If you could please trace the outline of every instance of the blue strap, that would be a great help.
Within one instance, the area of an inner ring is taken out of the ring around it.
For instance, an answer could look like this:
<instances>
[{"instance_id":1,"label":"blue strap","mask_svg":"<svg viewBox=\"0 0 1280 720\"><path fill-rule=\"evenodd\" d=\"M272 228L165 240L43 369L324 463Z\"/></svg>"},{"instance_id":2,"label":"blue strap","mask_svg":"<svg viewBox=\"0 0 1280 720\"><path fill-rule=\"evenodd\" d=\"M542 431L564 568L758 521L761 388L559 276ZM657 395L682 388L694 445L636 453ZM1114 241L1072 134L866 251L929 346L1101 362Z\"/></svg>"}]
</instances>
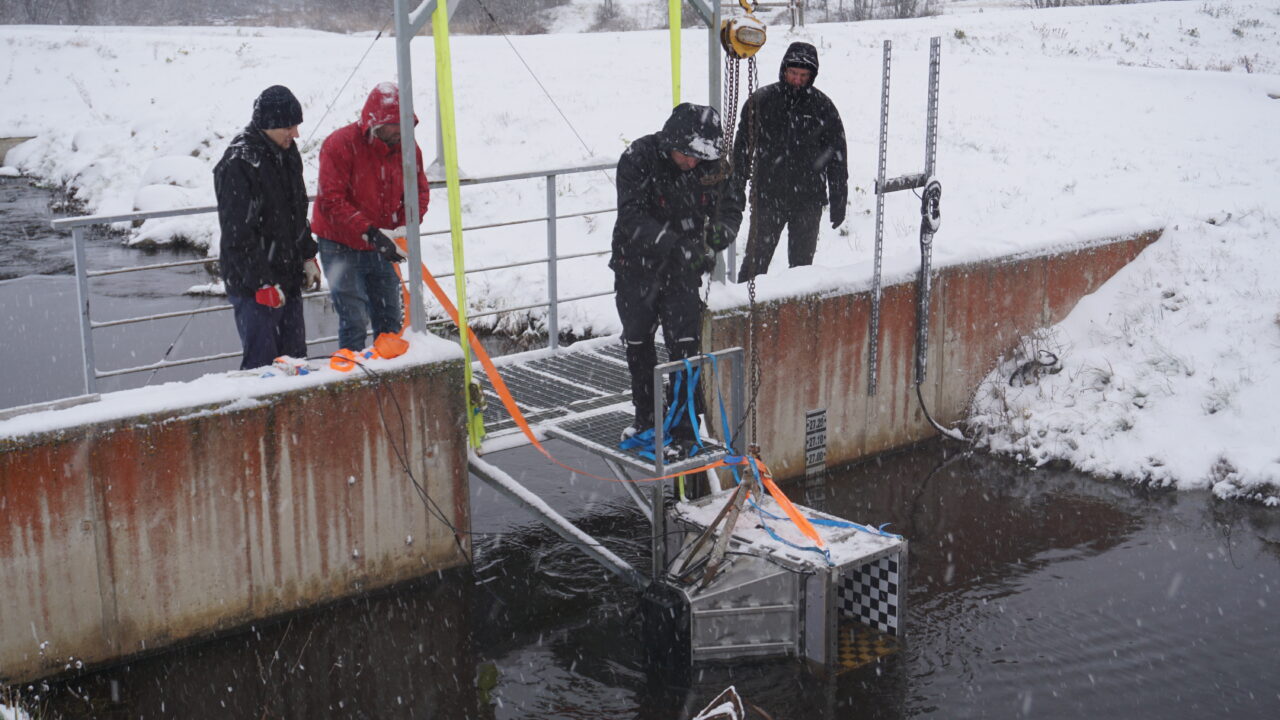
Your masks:
<instances>
[{"instance_id":1,"label":"blue strap","mask_svg":"<svg viewBox=\"0 0 1280 720\"><path fill-rule=\"evenodd\" d=\"M686 386L686 406L694 436L694 443L689 452L689 456L695 456L702 448L700 428L696 415L696 408L694 392L700 378L701 366L695 371L686 357L683 362L690 379Z\"/></svg>"},{"instance_id":2,"label":"blue strap","mask_svg":"<svg viewBox=\"0 0 1280 720\"><path fill-rule=\"evenodd\" d=\"M734 445L732 432L732 428L729 423L726 412L722 394L717 383L715 390L721 416L722 426L725 440L725 447L730 454L734 453ZM713 355L709 355L712 368L712 374L713 378L718 377L717 358ZM733 471L737 478L737 470L734 466Z\"/></svg>"},{"instance_id":3,"label":"blue strap","mask_svg":"<svg viewBox=\"0 0 1280 720\"><path fill-rule=\"evenodd\" d=\"M764 522L765 518L780 521L784 521L788 519L770 513L758 504L753 498L749 498L750 504L761 517L761 527L774 539L784 544L797 549L819 552L825 556L829 564L833 564L829 550L815 546L801 546L791 543L778 535ZM887 532L883 529L892 523L885 523L875 528L848 521L823 518L807 517L812 524L824 526L850 528L871 534L902 540L903 536ZM730 464L736 486L741 484L741 479L736 464L743 460L743 456L728 455L724 459L724 463ZM754 462L748 462L757 480L761 480L758 468Z\"/></svg>"},{"instance_id":4,"label":"blue strap","mask_svg":"<svg viewBox=\"0 0 1280 720\"><path fill-rule=\"evenodd\" d=\"M656 460L655 432L652 427L619 441L618 448L624 450L634 450L636 454L649 460ZM668 409L663 419L664 439L664 446L669 444L671 440L670 431L678 414L679 403L675 402ZM677 373L673 382L673 393L678 400L682 378Z\"/></svg>"},{"instance_id":5,"label":"blue strap","mask_svg":"<svg viewBox=\"0 0 1280 720\"><path fill-rule=\"evenodd\" d=\"M672 404L668 409L663 421L664 437L664 441L668 441L670 437L670 431L675 423L675 418L677 417L680 404L680 390L683 378L680 373L675 373L673 380L673 400ZM655 388L655 392L660 391L662 388Z\"/></svg>"}]
</instances>

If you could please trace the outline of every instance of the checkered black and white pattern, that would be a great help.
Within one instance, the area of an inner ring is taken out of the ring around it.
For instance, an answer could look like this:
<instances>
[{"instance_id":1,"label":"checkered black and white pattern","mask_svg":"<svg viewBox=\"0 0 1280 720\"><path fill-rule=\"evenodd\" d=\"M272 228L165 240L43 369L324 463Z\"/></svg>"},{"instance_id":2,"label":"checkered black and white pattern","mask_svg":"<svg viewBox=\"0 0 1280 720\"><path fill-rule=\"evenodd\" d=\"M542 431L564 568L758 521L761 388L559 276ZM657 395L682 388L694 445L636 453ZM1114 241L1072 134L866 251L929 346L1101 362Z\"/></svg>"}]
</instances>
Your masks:
<instances>
[{"instance_id":1,"label":"checkered black and white pattern","mask_svg":"<svg viewBox=\"0 0 1280 720\"><path fill-rule=\"evenodd\" d=\"M890 635L897 636L899 625L899 596L900 580L898 555L891 555L861 566L842 576L839 588L839 611L841 615L873 627Z\"/></svg>"}]
</instances>

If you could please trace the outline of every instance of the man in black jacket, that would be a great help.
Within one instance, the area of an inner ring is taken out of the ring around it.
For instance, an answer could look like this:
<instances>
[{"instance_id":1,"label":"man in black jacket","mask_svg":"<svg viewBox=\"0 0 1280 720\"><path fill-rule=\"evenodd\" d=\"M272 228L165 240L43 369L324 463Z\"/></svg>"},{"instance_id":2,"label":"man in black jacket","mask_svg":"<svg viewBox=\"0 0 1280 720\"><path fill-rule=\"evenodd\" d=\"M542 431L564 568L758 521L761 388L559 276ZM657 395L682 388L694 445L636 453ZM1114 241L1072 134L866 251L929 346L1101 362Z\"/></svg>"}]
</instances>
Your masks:
<instances>
[{"instance_id":1,"label":"man in black jacket","mask_svg":"<svg viewBox=\"0 0 1280 720\"><path fill-rule=\"evenodd\" d=\"M219 264L243 349L242 370L271 364L277 356L307 357L301 292L304 286L318 290L321 275L315 257L318 248L307 223L308 198L303 180L301 156L294 142L303 118L300 103L286 87L277 85L266 89L256 100L251 123L234 138L213 171L221 231Z\"/></svg>"},{"instance_id":2,"label":"man in black jacket","mask_svg":"<svg viewBox=\"0 0 1280 720\"><path fill-rule=\"evenodd\" d=\"M767 272L784 225L789 228L788 255L790 267L813 264L822 207L830 200L830 220L834 229L844 222L847 200L847 148L841 117L829 98L813 86L818 70L817 50L809 43L791 43L782 60L778 82L763 87L751 95L744 106L734 146L735 192L744 195L747 179L751 177L753 214L747 247L739 275L741 283Z\"/></svg>"},{"instance_id":3,"label":"man in black jacket","mask_svg":"<svg viewBox=\"0 0 1280 720\"><path fill-rule=\"evenodd\" d=\"M657 363L654 338L659 323L672 361L700 354L703 303L699 295L702 274L713 269L715 254L734 241L741 221L742 205L722 196L727 184L726 169L720 158L722 135L719 113L712 107L683 103L676 107L660 132L639 138L622 154L617 172L618 215L613 234L610 266L615 272L616 303L621 321L635 409L635 422L624 438L654 427L653 370ZM686 414L669 434L678 453L688 451L697 435Z\"/></svg>"}]
</instances>

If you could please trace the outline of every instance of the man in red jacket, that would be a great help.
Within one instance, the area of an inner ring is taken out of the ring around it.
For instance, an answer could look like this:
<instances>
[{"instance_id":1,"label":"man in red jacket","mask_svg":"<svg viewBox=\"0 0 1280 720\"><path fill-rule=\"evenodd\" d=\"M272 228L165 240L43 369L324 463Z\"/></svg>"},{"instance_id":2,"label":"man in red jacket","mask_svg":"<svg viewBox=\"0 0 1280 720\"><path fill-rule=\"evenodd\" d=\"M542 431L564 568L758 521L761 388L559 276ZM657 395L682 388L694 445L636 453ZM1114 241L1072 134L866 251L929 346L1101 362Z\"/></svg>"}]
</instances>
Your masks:
<instances>
[{"instance_id":1,"label":"man in red jacket","mask_svg":"<svg viewBox=\"0 0 1280 720\"><path fill-rule=\"evenodd\" d=\"M375 336L401 331L400 287L392 266L406 257L383 231L406 225L400 139L398 86L387 81L373 88L356 122L336 130L324 142L319 153L319 187L313 210L312 229L318 239L320 257L339 318L339 343L342 348L357 351L365 348L370 321ZM419 222L427 210L429 194L420 148L415 147L417 170Z\"/></svg>"}]
</instances>

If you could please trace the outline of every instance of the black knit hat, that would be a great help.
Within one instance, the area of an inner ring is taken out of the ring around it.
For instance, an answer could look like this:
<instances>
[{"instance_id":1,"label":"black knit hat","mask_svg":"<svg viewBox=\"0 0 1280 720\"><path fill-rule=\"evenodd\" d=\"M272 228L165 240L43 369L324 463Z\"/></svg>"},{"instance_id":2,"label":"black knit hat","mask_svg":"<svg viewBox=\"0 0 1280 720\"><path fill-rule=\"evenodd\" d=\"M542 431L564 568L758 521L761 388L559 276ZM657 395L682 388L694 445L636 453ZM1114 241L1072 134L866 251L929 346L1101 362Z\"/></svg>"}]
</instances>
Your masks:
<instances>
[{"instance_id":1,"label":"black knit hat","mask_svg":"<svg viewBox=\"0 0 1280 720\"><path fill-rule=\"evenodd\" d=\"M300 103L287 86L275 85L264 90L254 102L252 121L253 125L260 129L275 129L292 127L303 123L303 115Z\"/></svg>"}]
</instances>

